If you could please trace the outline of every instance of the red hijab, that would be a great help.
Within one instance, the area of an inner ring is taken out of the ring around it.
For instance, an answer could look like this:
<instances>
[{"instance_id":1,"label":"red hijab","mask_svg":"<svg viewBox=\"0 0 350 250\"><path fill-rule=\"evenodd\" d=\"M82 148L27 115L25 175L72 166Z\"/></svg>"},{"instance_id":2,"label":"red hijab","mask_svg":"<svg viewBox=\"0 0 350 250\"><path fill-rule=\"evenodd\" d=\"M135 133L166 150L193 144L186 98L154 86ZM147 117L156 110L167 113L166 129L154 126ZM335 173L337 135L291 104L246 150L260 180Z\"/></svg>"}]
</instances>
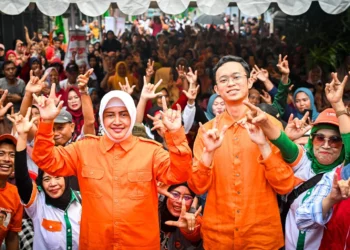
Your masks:
<instances>
[{"instance_id":1,"label":"red hijab","mask_svg":"<svg viewBox=\"0 0 350 250\"><path fill-rule=\"evenodd\" d=\"M71 91L75 91L75 92L81 100L81 95L77 87L74 86L68 87L65 93L65 97L63 99L65 103L63 104L67 107L67 111L72 115L73 121L75 124L75 131L74 131L78 137L81 134L82 128L84 124L84 119L82 111L82 107L81 107L77 110L72 110L68 105L68 96Z\"/></svg>"}]
</instances>

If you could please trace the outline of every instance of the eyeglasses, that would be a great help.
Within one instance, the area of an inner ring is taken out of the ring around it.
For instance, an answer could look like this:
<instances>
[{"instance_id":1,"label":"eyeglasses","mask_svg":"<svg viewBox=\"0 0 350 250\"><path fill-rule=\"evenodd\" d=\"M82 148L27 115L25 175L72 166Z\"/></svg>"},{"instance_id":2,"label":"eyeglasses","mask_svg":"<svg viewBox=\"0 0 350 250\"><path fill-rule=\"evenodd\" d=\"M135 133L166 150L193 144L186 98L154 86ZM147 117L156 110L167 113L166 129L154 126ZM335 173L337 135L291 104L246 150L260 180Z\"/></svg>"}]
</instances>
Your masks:
<instances>
[{"instance_id":1,"label":"eyeglasses","mask_svg":"<svg viewBox=\"0 0 350 250\"><path fill-rule=\"evenodd\" d=\"M312 134L312 138L313 142L316 146L320 146L324 145L326 141L328 141L328 145L333 148L339 148L342 146L343 142L342 143L342 138L337 136L332 136L328 138L325 135L321 134L313 133L315 134Z\"/></svg>"},{"instance_id":2,"label":"eyeglasses","mask_svg":"<svg viewBox=\"0 0 350 250\"><path fill-rule=\"evenodd\" d=\"M193 197L189 195L182 195L180 193L173 191L171 192L170 192L173 196L175 200L181 199L179 198L182 196L185 201L185 202L192 201L193 199Z\"/></svg>"},{"instance_id":3,"label":"eyeglasses","mask_svg":"<svg viewBox=\"0 0 350 250\"><path fill-rule=\"evenodd\" d=\"M238 75L231 75L233 76L228 76L220 78L218 82L218 84L222 85L226 85L229 83L230 79L233 83L238 84L242 83L244 78L248 76L246 75L242 75L244 76Z\"/></svg>"}]
</instances>

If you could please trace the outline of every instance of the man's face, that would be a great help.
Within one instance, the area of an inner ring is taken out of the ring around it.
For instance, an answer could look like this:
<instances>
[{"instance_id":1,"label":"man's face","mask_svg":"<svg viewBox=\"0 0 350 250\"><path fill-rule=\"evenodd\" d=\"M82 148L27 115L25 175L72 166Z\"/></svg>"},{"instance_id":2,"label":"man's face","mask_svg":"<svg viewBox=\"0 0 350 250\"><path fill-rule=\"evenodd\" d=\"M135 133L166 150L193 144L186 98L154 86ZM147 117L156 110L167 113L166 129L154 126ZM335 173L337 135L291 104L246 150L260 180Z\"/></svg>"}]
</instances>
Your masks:
<instances>
[{"instance_id":1,"label":"man's face","mask_svg":"<svg viewBox=\"0 0 350 250\"><path fill-rule=\"evenodd\" d=\"M74 84L76 83L76 80L78 76L78 72L74 71L69 71L71 72L66 72L66 73L69 83Z\"/></svg>"},{"instance_id":2,"label":"man's face","mask_svg":"<svg viewBox=\"0 0 350 250\"><path fill-rule=\"evenodd\" d=\"M54 129L53 127L54 136L55 146L65 146L65 145L72 137L72 135L74 131L74 127L75 127L74 123L54 123Z\"/></svg>"},{"instance_id":3,"label":"man's face","mask_svg":"<svg viewBox=\"0 0 350 250\"><path fill-rule=\"evenodd\" d=\"M4 73L6 78L10 80L11 80L15 79L16 75L16 68L14 64L12 62L11 64L7 64L4 68Z\"/></svg>"},{"instance_id":4,"label":"man's face","mask_svg":"<svg viewBox=\"0 0 350 250\"><path fill-rule=\"evenodd\" d=\"M44 37L43 36L42 41L45 46L48 45L49 41L48 37Z\"/></svg>"},{"instance_id":5,"label":"man's face","mask_svg":"<svg viewBox=\"0 0 350 250\"><path fill-rule=\"evenodd\" d=\"M5 52L4 49L0 48L0 57L4 56Z\"/></svg>"},{"instance_id":6,"label":"man's face","mask_svg":"<svg viewBox=\"0 0 350 250\"><path fill-rule=\"evenodd\" d=\"M247 75L243 67L240 63L236 62L228 62L224 64L217 70L216 75L217 88L216 89L218 93L223 99L227 103L242 103L243 100L247 99L249 90L252 86L252 81L247 78Z\"/></svg>"},{"instance_id":7,"label":"man's face","mask_svg":"<svg viewBox=\"0 0 350 250\"><path fill-rule=\"evenodd\" d=\"M14 165L15 153L15 145L6 143L2 143L1 145L0 143L0 177L4 177L7 178L12 174Z\"/></svg>"},{"instance_id":8,"label":"man's face","mask_svg":"<svg viewBox=\"0 0 350 250\"><path fill-rule=\"evenodd\" d=\"M54 44L55 49L59 49L61 45L61 41L55 41Z\"/></svg>"},{"instance_id":9,"label":"man's face","mask_svg":"<svg viewBox=\"0 0 350 250\"><path fill-rule=\"evenodd\" d=\"M62 34L61 33L58 37L59 40L62 41L64 40L64 35Z\"/></svg>"},{"instance_id":10,"label":"man's face","mask_svg":"<svg viewBox=\"0 0 350 250\"><path fill-rule=\"evenodd\" d=\"M0 226L3 225L6 217L5 214L1 213L0 214Z\"/></svg>"}]
</instances>

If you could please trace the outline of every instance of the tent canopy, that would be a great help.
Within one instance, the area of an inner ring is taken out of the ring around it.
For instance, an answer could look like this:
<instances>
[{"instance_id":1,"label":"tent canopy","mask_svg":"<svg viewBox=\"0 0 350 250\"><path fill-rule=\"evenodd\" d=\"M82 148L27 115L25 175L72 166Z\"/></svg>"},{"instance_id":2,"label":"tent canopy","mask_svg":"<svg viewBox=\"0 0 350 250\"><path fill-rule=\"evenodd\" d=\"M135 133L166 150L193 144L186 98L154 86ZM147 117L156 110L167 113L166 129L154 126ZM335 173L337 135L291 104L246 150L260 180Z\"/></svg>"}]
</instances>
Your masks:
<instances>
[{"instance_id":1,"label":"tent canopy","mask_svg":"<svg viewBox=\"0 0 350 250\"><path fill-rule=\"evenodd\" d=\"M129 15L139 15L145 13L150 6L151 2L156 2L159 8L164 12L168 14L179 14L186 10L190 3L194 2L201 12L210 15L217 15L223 13L226 7L231 3L235 3L244 15L255 16L260 15L267 10L271 3L277 3L280 9L285 13L289 15L299 15L305 13L310 7L312 0L277 0L273 1L269 0L238 0L233 2L229 0L198 0L194 1L186 0L159 0L155 1L147 0L0 0L0 8L1 12L11 15L16 15L21 13L28 7L31 2L34 2L42 13L48 16L57 16L63 14L69 7L70 3L76 3L81 12L88 16L99 16L106 12L111 3L116 3L122 12ZM317 0L321 7L326 13L333 14L338 14L346 10L350 5L350 0Z\"/></svg>"}]
</instances>

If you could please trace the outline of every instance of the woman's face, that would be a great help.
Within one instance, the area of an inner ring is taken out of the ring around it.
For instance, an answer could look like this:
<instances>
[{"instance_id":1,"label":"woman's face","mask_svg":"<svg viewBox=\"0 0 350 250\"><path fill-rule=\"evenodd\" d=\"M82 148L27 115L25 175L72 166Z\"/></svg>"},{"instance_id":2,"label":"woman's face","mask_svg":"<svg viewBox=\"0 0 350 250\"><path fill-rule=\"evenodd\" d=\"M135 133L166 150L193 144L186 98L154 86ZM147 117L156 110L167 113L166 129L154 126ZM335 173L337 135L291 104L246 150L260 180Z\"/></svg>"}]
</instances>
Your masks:
<instances>
[{"instance_id":1,"label":"woman's face","mask_svg":"<svg viewBox=\"0 0 350 250\"><path fill-rule=\"evenodd\" d=\"M213 113L215 116L220 114L224 112L225 110L225 103L223 99L219 96L218 96L213 103L212 107Z\"/></svg>"},{"instance_id":2,"label":"woman's face","mask_svg":"<svg viewBox=\"0 0 350 250\"><path fill-rule=\"evenodd\" d=\"M16 63L16 56L12 54L11 53L8 57L8 60L13 62Z\"/></svg>"},{"instance_id":3,"label":"woman's face","mask_svg":"<svg viewBox=\"0 0 350 250\"><path fill-rule=\"evenodd\" d=\"M53 70L51 70L51 71L48 77L49 77L49 80L51 84L53 83L58 84L59 81L57 80L59 80L57 71Z\"/></svg>"},{"instance_id":4,"label":"woman's face","mask_svg":"<svg viewBox=\"0 0 350 250\"><path fill-rule=\"evenodd\" d=\"M184 198L186 207L186 211L190 211L189 210L193 201L193 198L188 188L184 186L179 186L170 192L174 197L174 199L170 198L167 199L167 206L168 210L173 216L178 217L180 216L182 207L182 201Z\"/></svg>"},{"instance_id":5,"label":"woman's face","mask_svg":"<svg viewBox=\"0 0 350 250\"><path fill-rule=\"evenodd\" d=\"M126 68L124 64L120 64L118 68L118 72L119 76L124 77L126 76Z\"/></svg>"},{"instance_id":6,"label":"woman's face","mask_svg":"<svg viewBox=\"0 0 350 250\"><path fill-rule=\"evenodd\" d=\"M38 117L39 119L35 120L34 123L37 127L38 125L38 123L40 119L40 114L39 110L36 108L32 107L31 112L32 119L33 118Z\"/></svg>"},{"instance_id":7,"label":"woman's face","mask_svg":"<svg viewBox=\"0 0 350 250\"><path fill-rule=\"evenodd\" d=\"M106 130L114 139L118 140L123 139L129 130L129 129L131 125L131 118L126 107L111 107L106 109L105 108L103 115L103 123Z\"/></svg>"},{"instance_id":8,"label":"woman's face","mask_svg":"<svg viewBox=\"0 0 350 250\"><path fill-rule=\"evenodd\" d=\"M312 83L316 83L321 80L321 71L317 68L316 68L312 70L311 73L311 79Z\"/></svg>"},{"instance_id":9,"label":"woman's face","mask_svg":"<svg viewBox=\"0 0 350 250\"><path fill-rule=\"evenodd\" d=\"M307 109L311 109L311 103L309 98L307 94L303 92L299 92L296 96L295 101L295 105L299 112L302 113Z\"/></svg>"},{"instance_id":10,"label":"woman's face","mask_svg":"<svg viewBox=\"0 0 350 250\"><path fill-rule=\"evenodd\" d=\"M312 136L313 148L314 155L317 160L320 164L327 165L331 164L336 161L341 153L343 145L339 132L329 129L320 129Z\"/></svg>"},{"instance_id":11,"label":"woman's face","mask_svg":"<svg viewBox=\"0 0 350 250\"><path fill-rule=\"evenodd\" d=\"M75 111L81 108L81 100L80 98L74 90L71 90L68 95L68 106L70 109Z\"/></svg>"},{"instance_id":12,"label":"woman's face","mask_svg":"<svg viewBox=\"0 0 350 250\"><path fill-rule=\"evenodd\" d=\"M85 65L87 64L83 64L78 67L79 69L79 74L85 74L87 66Z\"/></svg>"},{"instance_id":13,"label":"woman's face","mask_svg":"<svg viewBox=\"0 0 350 250\"><path fill-rule=\"evenodd\" d=\"M165 91L164 89L159 92L162 93L162 95L157 97L157 105L160 107L162 107L162 97L164 96L166 99L167 106L169 106L169 96L167 92L168 91Z\"/></svg>"},{"instance_id":14,"label":"woman's face","mask_svg":"<svg viewBox=\"0 0 350 250\"><path fill-rule=\"evenodd\" d=\"M52 198L56 199L60 197L61 197L64 192L65 188L65 181L63 177L59 177L50 175L46 173L43 174L43 179L42 184L43 188L47 194L48 195Z\"/></svg>"},{"instance_id":15,"label":"woman's face","mask_svg":"<svg viewBox=\"0 0 350 250\"><path fill-rule=\"evenodd\" d=\"M90 58L89 63L90 67L92 68L96 67L97 63L96 58Z\"/></svg>"},{"instance_id":16,"label":"woman's face","mask_svg":"<svg viewBox=\"0 0 350 250\"><path fill-rule=\"evenodd\" d=\"M204 76L205 72L205 66L202 64L198 64L195 66L195 70L197 70L197 76L199 77Z\"/></svg>"},{"instance_id":17,"label":"woman's face","mask_svg":"<svg viewBox=\"0 0 350 250\"><path fill-rule=\"evenodd\" d=\"M93 53L94 51L94 46L93 45L89 45L88 49L89 53Z\"/></svg>"}]
</instances>

